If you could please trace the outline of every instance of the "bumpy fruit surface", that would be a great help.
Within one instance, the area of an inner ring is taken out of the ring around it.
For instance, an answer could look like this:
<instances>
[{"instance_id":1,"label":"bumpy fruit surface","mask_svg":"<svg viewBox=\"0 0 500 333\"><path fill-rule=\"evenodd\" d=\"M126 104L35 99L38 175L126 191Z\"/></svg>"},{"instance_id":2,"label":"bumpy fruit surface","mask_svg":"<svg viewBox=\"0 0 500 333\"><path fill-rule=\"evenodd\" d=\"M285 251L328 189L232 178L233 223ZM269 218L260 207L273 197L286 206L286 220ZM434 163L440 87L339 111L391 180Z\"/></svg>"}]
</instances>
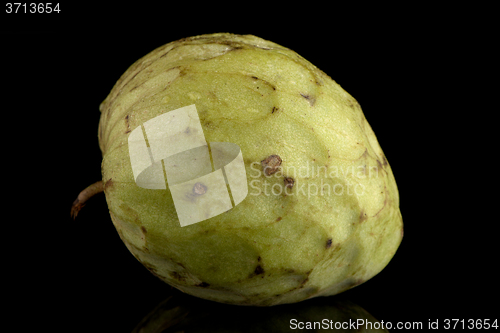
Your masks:
<instances>
[{"instance_id":1,"label":"bumpy fruit surface","mask_svg":"<svg viewBox=\"0 0 500 333\"><path fill-rule=\"evenodd\" d=\"M103 154L102 173L105 194L111 217L119 235L129 250L147 269L167 283L191 295L224 303L264 306L296 302L313 297L337 294L362 283L380 272L394 255L402 239L403 229L398 192L392 171L358 103L327 75L292 50L254 36L223 33L191 37L164 45L135 62L121 77L100 107L99 142ZM248 195L242 202L227 212L195 224L181 228L170 191L145 189L135 183L129 155L127 139L130 132L145 122L164 113L192 104L196 105L206 142L232 142L241 148L248 180Z\"/></svg>"}]
</instances>

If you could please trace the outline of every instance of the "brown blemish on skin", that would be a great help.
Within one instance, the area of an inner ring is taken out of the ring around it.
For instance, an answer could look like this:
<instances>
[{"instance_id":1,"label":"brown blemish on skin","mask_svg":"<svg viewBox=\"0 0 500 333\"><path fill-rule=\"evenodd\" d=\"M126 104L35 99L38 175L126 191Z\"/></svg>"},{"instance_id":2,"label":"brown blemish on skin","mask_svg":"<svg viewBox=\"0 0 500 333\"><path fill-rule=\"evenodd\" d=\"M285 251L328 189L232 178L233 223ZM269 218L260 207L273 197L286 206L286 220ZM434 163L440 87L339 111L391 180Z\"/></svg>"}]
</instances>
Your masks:
<instances>
[{"instance_id":1,"label":"brown blemish on skin","mask_svg":"<svg viewBox=\"0 0 500 333\"><path fill-rule=\"evenodd\" d=\"M128 114L125 118L125 121L127 129L125 132L125 134L129 133L131 132L130 127L129 120L129 116Z\"/></svg>"},{"instance_id":2,"label":"brown blemish on skin","mask_svg":"<svg viewBox=\"0 0 500 333\"><path fill-rule=\"evenodd\" d=\"M146 67L139 69L132 77L122 84L122 88L124 87L136 77L140 72L144 70L147 66ZM118 95L116 95L111 102L111 103L115 100ZM136 86L129 91L131 91L137 88L139 86ZM149 63L148 66L150 65Z\"/></svg>"},{"instance_id":3,"label":"brown blemish on skin","mask_svg":"<svg viewBox=\"0 0 500 333\"><path fill-rule=\"evenodd\" d=\"M202 282L196 285L196 286L205 288L210 286L210 284L205 282Z\"/></svg>"},{"instance_id":4,"label":"brown blemish on skin","mask_svg":"<svg viewBox=\"0 0 500 333\"><path fill-rule=\"evenodd\" d=\"M149 64L137 73L131 78L127 84L132 81L134 77L140 73L147 74L149 74L153 72L153 70L151 69L145 69L151 65L151 63L149 63ZM145 81L138 84L130 90L130 92L144 85L147 81ZM126 85L122 86L125 87Z\"/></svg>"},{"instance_id":5,"label":"brown blemish on skin","mask_svg":"<svg viewBox=\"0 0 500 333\"><path fill-rule=\"evenodd\" d=\"M361 210L359 218L359 223L363 222L363 221L367 220L368 217L366 213L362 210Z\"/></svg>"},{"instance_id":6,"label":"brown blemish on skin","mask_svg":"<svg viewBox=\"0 0 500 333\"><path fill-rule=\"evenodd\" d=\"M265 159L261 161L261 164L263 168L264 173L267 177L277 172L282 162L281 158L277 155L271 155Z\"/></svg>"},{"instance_id":7,"label":"brown blemish on skin","mask_svg":"<svg viewBox=\"0 0 500 333\"><path fill-rule=\"evenodd\" d=\"M176 272L172 272L169 276L177 280L181 281L185 281L185 277Z\"/></svg>"},{"instance_id":8,"label":"brown blemish on skin","mask_svg":"<svg viewBox=\"0 0 500 333\"><path fill-rule=\"evenodd\" d=\"M141 261L142 264L151 272L156 275L157 275L157 268L154 266L148 263Z\"/></svg>"},{"instance_id":9,"label":"brown blemish on skin","mask_svg":"<svg viewBox=\"0 0 500 333\"><path fill-rule=\"evenodd\" d=\"M381 209L376 213L372 216L374 217L378 215L381 211L383 211L386 206L388 202L388 195L386 187L384 185L384 191L380 192L383 193L384 193L385 196L383 205Z\"/></svg>"},{"instance_id":10,"label":"brown blemish on skin","mask_svg":"<svg viewBox=\"0 0 500 333\"><path fill-rule=\"evenodd\" d=\"M274 85L267 81L263 79L261 79L257 77L252 75L253 76L249 76L254 80L258 80L272 88L273 92L274 90L275 92L276 88Z\"/></svg>"},{"instance_id":11,"label":"brown blemish on skin","mask_svg":"<svg viewBox=\"0 0 500 333\"><path fill-rule=\"evenodd\" d=\"M350 108L357 109L359 108L359 104L354 98L353 100L349 99L347 102L347 103Z\"/></svg>"},{"instance_id":12,"label":"brown blemish on skin","mask_svg":"<svg viewBox=\"0 0 500 333\"><path fill-rule=\"evenodd\" d=\"M193 189L193 193L198 196L201 195L205 194L207 191L207 187L203 184L199 182L198 182L194 184Z\"/></svg>"},{"instance_id":13,"label":"brown blemish on skin","mask_svg":"<svg viewBox=\"0 0 500 333\"><path fill-rule=\"evenodd\" d=\"M349 280L345 282L347 289L349 289L359 285L363 283L365 281L361 279L357 279L351 278Z\"/></svg>"},{"instance_id":14,"label":"brown blemish on skin","mask_svg":"<svg viewBox=\"0 0 500 333\"><path fill-rule=\"evenodd\" d=\"M293 187L295 182L293 178L289 177L285 177L284 180L284 184L285 188L291 188Z\"/></svg>"},{"instance_id":15,"label":"brown blemish on skin","mask_svg":"<svg viewBox=\"0 0 500 333\"><path fill-rule=\"evenodd\" d=\"M368 157L369 156L370 156L366 147L365 150L363 153L357 160L360 160L365 159L365 161ZM359 144L359 142L355 143L358 144Z\"/></svg>"},{"instance_id":16,"label":"brown blemish on skin","mask_svg":"<svg viewBox=\"0 0 500 333\"><path fill-rule=\"evenodd\" d=\"M134 248L136 250L140 252L143 251L145 251L145 246L141 247L137 246L133 244L130 244L130 246ZM142 264L142 260L139 258L134 254L134 255ZM123 235L120 235L120 237L122 240L122 241L124 240ZM149 251L150 250L146 251L149 252Z\"/></svg>"},{"instance_id":17,"label":"brown blemish on skin","mask_svg":"<svg viewBox=\"0 0 500 333\"><path fill-rule=\"evenodd\" d=\"M264 273L264 269L259 265L255 268L254 273L255 275L259 275Z\"/></svg>"},{"instance_id":18,"label":"brown blemish on skin","mask_svg":"<svg viewBox=\"0 0 500 333\"><path fill-rule=\"evenodd\" d=\"M300 286L300 288L303 288L306 283L308 282L309 276L309 274L302 282Z\"/></svg>"},{"instance_id":19,"label":"brown blemish on skin","mask_svg":"<svg viewBox=\"0 0 500 333\"><path fill-rule=\"evenodd\" d=\"M377 159L377 164L380 169L383 169L381 162Z\"/></svg>"},{"instance_id":20,"label":"brown blemish on skin","mask_svg":"<svg viewBox=\"0 0 500 333\"><path fill-rule=\"evenodd\" d=\"M300 93L301 96L303 97L309 102L310 106L313 106L316 100L315 98L307 94Z\"/></svg>"},{"instance_id":21,"label":"brown blemish on skin","mask_svg":"<svg viewBox=\"0 0 500 333\"><path fill-rule=\"evenodd\" d=\"M140 227L140 228L143 233L146 234L147 234L147 231L145 227L143 226Z\"/></svg>"},{"instance_id":22,"label":"brown blemish on skin","mask_svg":"<svg viewBox=\"0 0 500 333\"><path fill-rule=\"evenodd\" d=\"M113 186L113 182L111 177L104 185L104 190L107 190L108 188Z\"/></svg>"},{"instance_id":23,"label":"brown blemish on skin","mask_svg":"<svg viewBox=\"0 0 500 333\"><path fill-rule=\"evenodd\" d=\"M305 284L308 282L310 273L313 271L311 270L306 273L306 278L303 280L298 288L304 288Z\"/></svg>"},{"instance_id":24,"label":"brown blemish on skin","mask_svg":"<svg viewBox=\"0 0 500 333\"><path fill-rule=\"evenodd\" d=\"M331 238L327 240L326 245L326 249L330 248L332 245L332 239Z\"/></svg>"},{"instance_id":25,"label":"brown blemish on skin","mask_svg":"<svg viewBox=\"0 0 500 333\"><path fill-rule=\"evenodd\" d=\"M231 47L231 49L226 52L228 52L236 50L243 49L245 48L244 45L241 44L237 42L229 41L216 41L215 44L226 45Z\"/></svg>"},{"instance_id":26,"label":"brown blemish on skin","mask_svg":"<svg viewBox=\"0 0 500 333\"><path fill-rule=\"evenodd\" d=\"M377 173L378 171L378 170L382 170L387 173L386 168L385 168L388 164L388 162L385 156L382 156L382 163L378 158L377 161L377 168L378 166Z\"/></svg>"},{"instance_id":27,"label":"brown blemish on skin","mask_svg":"<svg viewBox=\"0 0 500 333\"><path fill-rule=\"evenodd\" d=\"M282 220L282 217L278 217L276 220L276 222L278 222Z\"/></svg>"},{"instance_id":28,"label":"brown blemish on skin","mask_svg":"<svg viewBox=\"0 0 500 333\"><path fill-rule=\"evenodd\" d=\"M273 113L279 110L278 109L278 108L274 106L273 107L271 113Z\"/></svg>"}]
</instances>

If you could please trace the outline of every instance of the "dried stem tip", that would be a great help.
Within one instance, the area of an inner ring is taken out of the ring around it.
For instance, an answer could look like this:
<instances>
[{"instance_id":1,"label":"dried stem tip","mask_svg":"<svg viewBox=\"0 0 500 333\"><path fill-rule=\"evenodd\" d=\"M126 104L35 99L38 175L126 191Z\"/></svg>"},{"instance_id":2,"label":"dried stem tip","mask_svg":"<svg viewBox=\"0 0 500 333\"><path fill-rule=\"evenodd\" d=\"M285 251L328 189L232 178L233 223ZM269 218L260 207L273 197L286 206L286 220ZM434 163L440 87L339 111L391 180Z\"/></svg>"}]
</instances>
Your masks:
<instances>
[{"instance_id":1,"label":"dried stem tip","mask_svg":"<svg viewBox=\"0 0 500 333\"><path fill-rule=\"evenodd\" d=\"M277 155L270 155L270 156L263 160L261 163L265 176L269 176L277 172L282 162L281 158Z\"/></svg>"},{"instance_id":2,"label":"dried stem tip","mask_svg":"<svg viewBox=\"0 0 500 333\"><path fill-rule=\"evenodd\" d=\"M80 193L77 198L73 203L71 209L71 216L74 220L75 219L79 212L83 207L88 199L101 192L104 190L103 183L102 181L97 181L99 182L94 183L86 188L82 191Z\"/></svg>"}]
</instances>

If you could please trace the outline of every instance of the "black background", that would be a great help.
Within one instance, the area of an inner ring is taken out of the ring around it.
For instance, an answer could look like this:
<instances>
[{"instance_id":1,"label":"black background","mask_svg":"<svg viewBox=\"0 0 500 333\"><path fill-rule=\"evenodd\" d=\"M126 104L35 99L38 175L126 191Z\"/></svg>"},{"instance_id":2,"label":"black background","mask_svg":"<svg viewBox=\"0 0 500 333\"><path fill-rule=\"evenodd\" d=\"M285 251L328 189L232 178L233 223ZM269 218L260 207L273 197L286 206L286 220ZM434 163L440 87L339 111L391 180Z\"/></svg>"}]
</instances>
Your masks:
<instances>
[{"instance_id":1,"label":"black background","mask_svg":"<svg viewBox=\"0 0 500 333\"><path fill-rule=\"evenodd\" d=\"M483 80L475 76L491 44L481 38L489 27L470 23L470 17L481 18L485 11L476 12L406 8L332 8L327 12L304 3L285 9L274 9L265 4L242 4L226 11L214 4L211 11L188 3L163 8L136 4L121 9L74 5L62 8L60 15L2 14L2 107L4 154L6 199L3 204L8 214L4 221L5 289L14 293L6 302L24 332L30 323L56 331L130 332L141 319L172 292L171 288L149 273L125 248L111 222L103 194L93 197L74 222L69 216L71 204L81 190L99 179L101 157L97 137L99 106L122 73L135 61L155 48L174 40L204 33L225 32L256 35L293 49L328 74L360 103L393 170L400 193L405 236L394 258L382 272L367 282L340 295L359 305L378 319L395 323L399 321L440 321L441 329L445 319L498 319L497 239L495 226L498 220L494 203L489 203L495 180L487 175L494 161L480 149L495 146L493 139L483 138L492 109L470 108L468 101L480 101L485 97L474 90Z\"/></svg>"}]
</instances>

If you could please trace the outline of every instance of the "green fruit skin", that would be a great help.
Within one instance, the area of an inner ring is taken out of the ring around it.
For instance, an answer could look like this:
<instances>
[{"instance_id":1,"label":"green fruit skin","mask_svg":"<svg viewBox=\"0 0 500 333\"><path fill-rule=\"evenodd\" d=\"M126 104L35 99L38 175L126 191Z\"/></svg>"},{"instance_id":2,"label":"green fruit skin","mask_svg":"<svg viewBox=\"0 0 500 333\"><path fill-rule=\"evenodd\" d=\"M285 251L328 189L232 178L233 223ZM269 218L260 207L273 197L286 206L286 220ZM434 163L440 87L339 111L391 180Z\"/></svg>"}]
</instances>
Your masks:
<instances>
[{"instance_id":1,"label":"green fruit skin","mask_svg":"<svg viewBox=\"0 0 500 333\"><path fill-rule=\"evenodd\" d=\"M231 304L263 306L297 302L313 297L337 294L362 283L379 273L393 257L402 239L403 225L399 207L399 197L393 173L357 101L328 76L292 50L254 36L221 33L191 37L170 43L158 48L137 61L123 74L100 107L99 142L103 154L102 175L109 212L119 235L131 253L149 270L165 282L186 293L206 299ZM129 133L146 121L159 115L192 104L196 106L207 142L231 142L241 147L250 190L245 200L227 212L190 226L180 227L170 191L139 188L134 182L127 142ZM260 161L273 154L281 156L283 170L267 178L261 171ZM283 194L283 177L292 177L296 183Z\"/></svg>"}]
</instances>

